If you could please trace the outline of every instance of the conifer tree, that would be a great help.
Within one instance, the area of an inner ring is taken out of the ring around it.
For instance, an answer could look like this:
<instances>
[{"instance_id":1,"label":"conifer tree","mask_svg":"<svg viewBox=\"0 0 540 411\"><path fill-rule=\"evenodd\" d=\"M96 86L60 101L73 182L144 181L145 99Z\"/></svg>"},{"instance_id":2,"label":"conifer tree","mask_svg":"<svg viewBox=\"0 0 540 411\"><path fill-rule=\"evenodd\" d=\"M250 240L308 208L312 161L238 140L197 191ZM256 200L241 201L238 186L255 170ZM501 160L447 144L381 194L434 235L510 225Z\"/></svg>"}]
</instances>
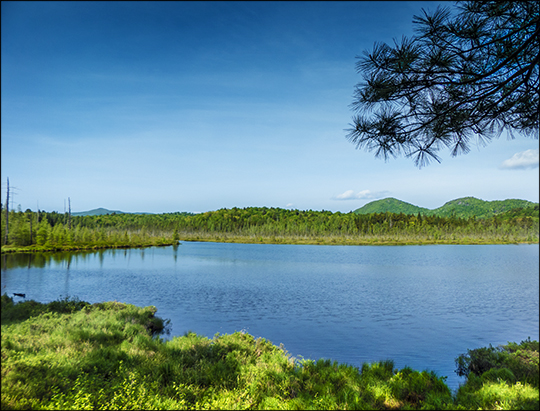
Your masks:
<instances>
[{"instance_id":1,"label":"conifer tree","mask_svg":"<svg viewBox=\"0 0 540 411\"><path fill-rule=\"evenodd\" d=\"M376 43L372 52L365 52L356 65L364 80L356 86L352 108L357 112L347 137L356 147L374 151L376 156L386 159L403 155L413 158L419 168L432 160L441 161L436 152L447 147L453 156L467 153L473 140L483 145L506 130L513 139L515 132L538 139L539 127L539 88L540 38L539 1L469 1L456 3L457 11L454 15L448 7L439 8L432 14L423 11L423 16L413 16L417 36L403 39L392 47L384 43Z\"/></svg>"},{"instance_id":2,"label":"conifer tree","mask_svg":"<svg viewBox=\"0 0 540 411\"><path fill-rule=\"evenodd\" d=\"M47 219L43 218L39 225L36 236L36 243L39 245L46 245L49 240L51 236L52 229Z\"/></svg>"}]
</instances>

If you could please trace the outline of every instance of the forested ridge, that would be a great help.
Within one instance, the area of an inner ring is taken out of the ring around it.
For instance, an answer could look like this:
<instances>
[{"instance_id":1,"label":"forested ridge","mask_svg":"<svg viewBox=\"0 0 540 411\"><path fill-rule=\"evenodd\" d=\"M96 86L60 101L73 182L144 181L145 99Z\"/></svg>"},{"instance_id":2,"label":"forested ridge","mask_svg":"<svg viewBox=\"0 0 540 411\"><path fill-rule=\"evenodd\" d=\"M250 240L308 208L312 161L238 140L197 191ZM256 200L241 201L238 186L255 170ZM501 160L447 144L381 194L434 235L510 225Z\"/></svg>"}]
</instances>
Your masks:
<instances>
[{"instance_id":1,"label":"forested ridge","mask_svg":"<svg viewBox=\"0 0 540 411\"><path fill-rule=\"evenodd\" d=\"M410 214L420 214L424 216L431 216L448 217L453 216L463 218L467 218L471 217L482 218L492 217L502 213L516 209L528 208L533 207L538 204L526 200L512 199L490 201L486 201L473 197L464 197L449 201L442 206L435 209L429 209L421 207L393 198L389 198L373 201L354 211L354 213L361 214L368 214L386 212Z\"/></svg>"},{"instance_id":2,"label":"forested ridge","mask_svg":"<svg viewBox=\"0 0 540 411\"><path fill-rule=\"evenodd\" d=\"M6 212L2 209L2 245L7 252L10 247L35 247L53 249L66 247L83 248L127 247L176 244L179 240L192 241L223 241L277 243L336 244L488 243L539 242L539 208L537 204L531 207L513 209L489 218L461 218L454 216L444 217L433 215L385 213L360 214L309 210L305 211L266 207L228 208L196 214L178 212L158 214L118 214L75 216L63 213L26 210L10 211L8 219L9 232L6 237Z\"/></svg>"}]
</instances>

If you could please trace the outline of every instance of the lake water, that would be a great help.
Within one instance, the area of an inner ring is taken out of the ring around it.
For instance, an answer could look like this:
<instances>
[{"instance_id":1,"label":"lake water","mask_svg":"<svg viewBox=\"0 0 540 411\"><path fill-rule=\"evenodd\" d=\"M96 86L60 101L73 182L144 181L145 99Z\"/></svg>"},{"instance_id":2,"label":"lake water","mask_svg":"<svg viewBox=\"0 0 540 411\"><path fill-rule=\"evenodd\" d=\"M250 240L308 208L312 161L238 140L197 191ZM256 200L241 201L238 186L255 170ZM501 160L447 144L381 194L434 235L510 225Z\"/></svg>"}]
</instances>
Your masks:
<instances>
[{"instance_id":1,"label":"lake water","mask_svg":"<svg viewBox=\"0 0 540 411\"><path fill-rule=\"evenodd\" d=\"M309 359L328 358L360 367L365 362L393 359L399 369L406 365L418 370L430 369L448 378L446 382L454 390L464 380L455 374L455 357L469 349L539 337L539 245L350 246L279 245L185 242L179 246L77 253L65 253L2 255L1 293L26 293L26 298L46 303L69 295L91 303L115 300L141 306L155 305L159 315L172 321L171 337L191 331L208 336L244 330L257 337L263 337L276 345L283 344L285 349L294 356Z\"/></svg>"}]
</instances>

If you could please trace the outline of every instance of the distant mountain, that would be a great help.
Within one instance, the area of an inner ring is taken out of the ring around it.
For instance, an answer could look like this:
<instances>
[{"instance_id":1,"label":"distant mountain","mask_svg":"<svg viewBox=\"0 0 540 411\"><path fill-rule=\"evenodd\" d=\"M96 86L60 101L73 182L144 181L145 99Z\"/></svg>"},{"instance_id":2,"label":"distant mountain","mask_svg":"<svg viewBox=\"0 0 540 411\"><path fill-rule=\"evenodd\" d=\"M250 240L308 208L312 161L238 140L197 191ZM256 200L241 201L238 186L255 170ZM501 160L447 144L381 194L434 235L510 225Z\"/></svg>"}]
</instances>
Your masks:
<instances>
[{"instance_id":1,"label":"distant mountain","mask_svg":"<svg viewBox=\"0 0 540 411\"><path fill-rule=\"evenodd\" d=\"M151 214L149 213L129 213L121 211L115 210L110 210L103 208L99 208L91 210L80 212L75 212L71 214L74 216L88 216L103 215L116 213L117 214Z\"/></svg>"},{"instance_id":2,"label":"distant mountain","mask_svg":"<svg viewBox=\"0 0 540 411\"><path fill-rule=\"evenodd\" d=\"M436 215L442 217L447 217L453 215L457 217L466 218L474 216L478 218L486 218L515 209L533 207L539 204L525 200L513 199L489 201L482 200L472 197L464 197L447 202L442 206L432 210L416 206L394 198L388 198L371 202L354 211L354 213L361 214L382 213L387 212L409 214Z\"/></svg>"}]
</instances>

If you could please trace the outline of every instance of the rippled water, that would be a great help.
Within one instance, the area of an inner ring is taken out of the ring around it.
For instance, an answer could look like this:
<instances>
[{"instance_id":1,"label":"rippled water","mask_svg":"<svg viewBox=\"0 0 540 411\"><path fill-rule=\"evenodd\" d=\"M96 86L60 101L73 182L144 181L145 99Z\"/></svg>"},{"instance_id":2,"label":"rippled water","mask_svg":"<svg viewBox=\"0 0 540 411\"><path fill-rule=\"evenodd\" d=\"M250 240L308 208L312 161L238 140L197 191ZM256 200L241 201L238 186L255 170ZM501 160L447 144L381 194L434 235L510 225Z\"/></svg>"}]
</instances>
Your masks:
<instances>
[{"instance_id":1,"label":"rippled water","mask_svg":"<svg viewBox=\"0 0 540 411\"><path fill-rule=\"evenodd\" d=\"M1 284L4 293L24 292L28 298L46 303L67 295L91 302L115 300L142 306L155 305L159 315L172 321L171 336L180 335L189 330L210 337L215 334L244 330L257 337L262 336L277 345L281 344L294 356L314 359L329 358L354 365L391 358L399 369L406 365L419 370L428 369L448 377L447 383L454 390L462 380L454 372L454 358L468 349L539 337L539 245L342 246L273 245L186 242L177 247L103 251L90 253L2 256Z\"/></svg>"}]
</instances>

